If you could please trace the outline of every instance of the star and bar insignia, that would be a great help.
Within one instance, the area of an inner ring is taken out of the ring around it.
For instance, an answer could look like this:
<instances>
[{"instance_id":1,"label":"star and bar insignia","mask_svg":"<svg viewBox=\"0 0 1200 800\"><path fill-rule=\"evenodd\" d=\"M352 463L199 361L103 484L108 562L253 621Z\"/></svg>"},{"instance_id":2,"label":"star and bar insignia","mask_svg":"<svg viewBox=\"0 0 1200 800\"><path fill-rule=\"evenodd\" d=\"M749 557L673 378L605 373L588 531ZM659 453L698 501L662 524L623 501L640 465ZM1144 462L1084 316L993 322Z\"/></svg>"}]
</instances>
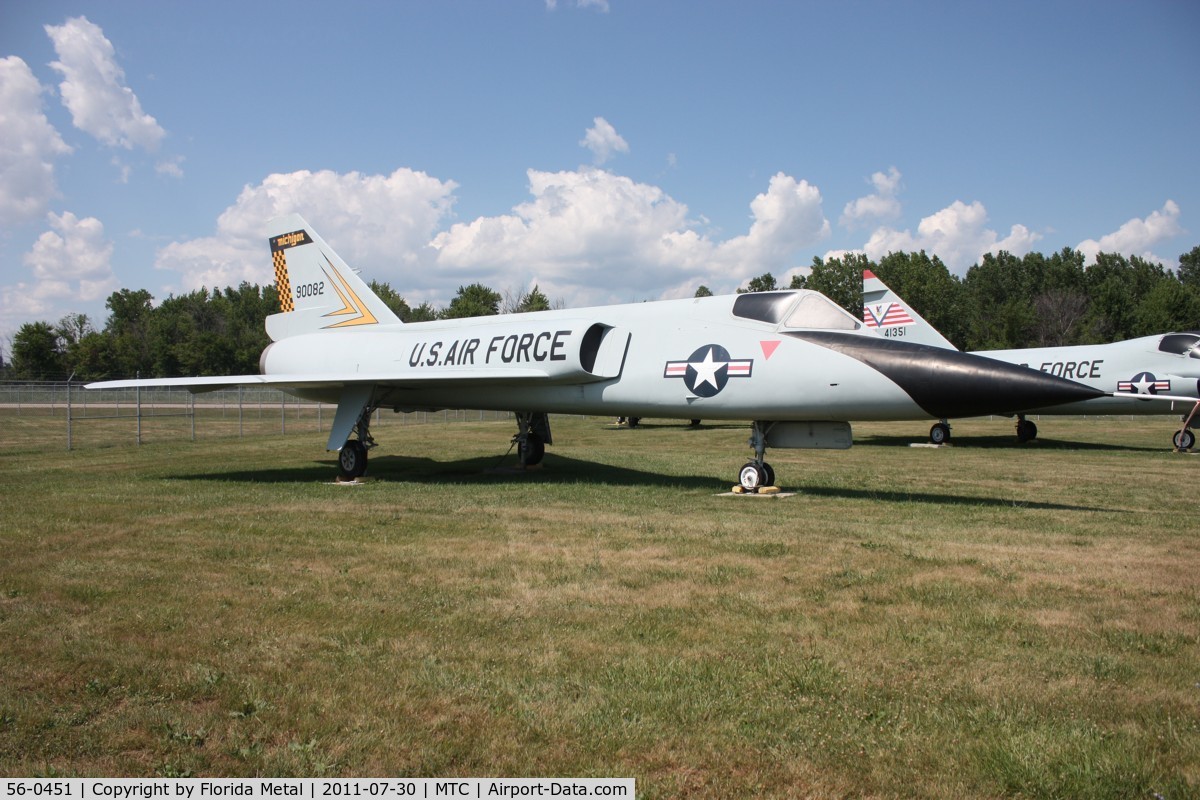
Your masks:
<instances>
[{"instance_id":1,"label":"star and bar insignia","mask_svg":"<svg viewBox=\"0 0 1200 800\"><path fill-rule=\"evenodd\" d=\"M726 385L730 378L739 377L752 377L753 359L733 359L725 348L716 344L708 344L699 348L686 360L666 362L663 378L682 378L689 391L698 397L712 397L719 393Z\"/></svg>"},{"instance_id":2,"label":"star and bar insignia","mask_svg":"<svg viewBox=\"0 0 1200 800\"><path fill-rule=\"evenodd\" d=\"M1142 372L1134 376L1131 380L1118 382L1118 391L1141 394L1151 395L1171 391L1171 381L1166 379L1157 379L1153 373L1147 372Z\"/></svg>"}]
</instances>

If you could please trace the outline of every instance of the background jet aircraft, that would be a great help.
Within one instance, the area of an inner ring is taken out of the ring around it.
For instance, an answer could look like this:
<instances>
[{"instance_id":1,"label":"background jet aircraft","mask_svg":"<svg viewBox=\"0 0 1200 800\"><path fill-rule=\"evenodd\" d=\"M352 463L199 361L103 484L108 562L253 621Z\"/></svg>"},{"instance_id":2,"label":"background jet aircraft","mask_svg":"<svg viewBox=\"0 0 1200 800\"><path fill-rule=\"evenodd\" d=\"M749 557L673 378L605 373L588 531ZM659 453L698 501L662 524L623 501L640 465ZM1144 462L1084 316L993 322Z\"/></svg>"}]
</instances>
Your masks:
<instances>
[{"instance_id":1,"label":"background jet aircraft","mask_svg":"<svg viewBox=\"0 0 1200 800\"><path fill-rule=\"evenodd\" d=\"M1195 409L1200 389L1200 332L1190 331L1154 335L1107 344L983 351L973 351L978 355L985 356L1087 384L1106 394L1100 397L1050 407L1031 407L1018 409L1017 437L1021 442L1036 438L1037 426L1025 414L1056 414L1087 415L1188 413ZM957 349L869 269L863 272L864 323L885 338L915 342L948 349ZM1195 443L1195 434L1186 424L1172 436L1176 449L1191 449ZM930 429L930 440L942 444L950 439L950 429L945 417Z\"/></svg>"},{"instance_id":2,"label":"background jet aircraft","mask_svg":"<svg viewBox=\"0 0 1200 800\"><path fill-rule=\"evenodd\" d=\"M763 458L768 447L847 448L851 445L850 421L922 419L1009 412L1090 398L1100 392L1060 377L955 351L881 339L818 292L798 290L403 324L299 215L274 220L269 241L282 310L266 319L271 342L260 358L261 374L91 383L88 387L183 386L195 392L240 385L271 385L303 398L338 404L327 447L338 451L341 476L354 479L366 470L371 413L382 407L402 411L460 408L514 411L518 430L514 438L522 464L537 463L552 442L548 413L752 421L750 443L755 455L739 472L739 485L750 491L774 484L774 472Z\"/></svg>"}]
</instances>

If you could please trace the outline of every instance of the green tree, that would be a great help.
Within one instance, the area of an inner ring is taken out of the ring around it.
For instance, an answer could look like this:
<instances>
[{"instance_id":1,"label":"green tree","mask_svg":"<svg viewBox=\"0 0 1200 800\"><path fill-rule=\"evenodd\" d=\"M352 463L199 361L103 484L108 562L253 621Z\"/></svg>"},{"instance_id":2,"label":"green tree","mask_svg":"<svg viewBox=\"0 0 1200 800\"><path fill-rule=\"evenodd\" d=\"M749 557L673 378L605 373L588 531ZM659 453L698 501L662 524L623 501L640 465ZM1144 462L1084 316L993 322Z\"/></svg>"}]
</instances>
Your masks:
<instances>
[{"instance_id":1,"label":"green tree","mask_svg":"<svg viewBox=\"0 0 1200 800\"><path fill-rule=\"evenodd\" d=\"M495 315L499 313L499 308L502 297L499 293L479 283L475 283L468 286L460 286L456 295L441 315L443 319L454 319Z\"/></svg>"},{"instance_id":2,"label":"green tree","mask_svg":"<svg viewBox=\"0 0 1200 800\"><path fill-rule=\"evenodd\" d=\"M704 297L709 297L713 296L713 292L705 285L700 285L693 296L697 298Z\"/></svg>"},{"instance_id":3,"label":"green tree","mask_svg":"<svg viewBox=\"0 0 1200 800\"><path fill-rule=\"evenodd\" d=\"M1200 328L1200 289L1186 285L1173 275L1169 274L1153 286L1143 298L1136 311L1136 324L1135 331L1140 335L1148 335L1165 332Z\"/></svg>"},{"instance_id":4,"label":"green tree","mask_svg":"<svg viewBox=\"0 0 1200 800\"><path fill-rule=\"evenodd\" d=\"M15 378L26 380L59 380L66 377L58 334L48 322L24 323L13 337L12 350L13 374Z\"/></svg>"},{"instance_id":5,"label":"green tree","mask_svg":"<svg viewBox=\"0 0 1200 800\"><path fill-rule=\"evenodd\" d=\"M1138 307L1159 281L1168 276L1161 264L1153 263L1136 256L1128 258L1120 254L1099 253L1094 265L1086 269L1086 281L1090 304L1089 311L1090 335L1094 341L1109 342L1132 338L1156 332L1144 329L1138 318Z\"/></svg>"},{"instance_id":6,"label":"green tree","mask_svg":"<svg viewBox=\"0 0 1200 800\"><path fill-rule=\"evenodd\" d=\"M417 322L432 321L438 319L440 316L437 310L428 302L423 302L411 311L408 319L404 320L406 322Z\"/></svg>"},{"instance_id":7,"label":"green tree","mask_svg":"<svg viewBox=\"0 0 1200 800\"><path fill-rule=\"evenodd\" d=\"M77 379L90 381L108 378L118 375L115 369L115 361L110 338L102 332L92 331L83 336L72 350L67 365L75 374Z\"/></svg>"},{"instance_id":8,"label":"green tree","mask_svg":"<svg viewBox=\"0 0 1200 800\"><path fill-rule=\"evenodd\" d=\"M1040 291L1043 280L1043 263L1034 258L1021 259L1006 251L985 254L980 263L969 268L964 282L970 308L967 341L968 348L974 350L1021 348L1029 346L1033 339L1037 320L1031 299Z\"/></svg>"},{"instance_id":9,"label":"green tree","mask_svg":"<svg viewBox=\"0 0 1200 800\"><path fill-rule=\"evenodd\" d=\"M58 341L61 363L66 373L74 373L77 379L88 380L106 377L112 365L112 353L108 338L94 329L88 316L80 313L71 313L64 316L54 328Z\"/></svg>"},{"instance_id":10,"label":"green tree","mask_svg":"<svg viewBox=\"0 0 1200 800\"><path fill-rule=\"evenodd\" d=\"M401 321L408 321L412 313L409 305L400 294L395 291L387 282L381 283L373 279L368 286Z\"/></svg>"},{"instance_id":11,"label":"green tree","mask_svg":"<svg viewBox=\"0 0 1200 800\"><path fill-rule=\"evenodd\" d=\"M228 369L235 374L257 374L260 355L270 342L265 330L266 317L279 310L277 291L273 285L260 286L243 282L236 288L227 287L222 293L226 330L226 334L230 339L230 348L233 360Z\"/></svg>"},{"instance_id":12,"label":"green tree","mask_svg":"<svg viewBox=\"0 0 1200 800\"><path fill-rule=\"evenodd\" d=\"M1180 255L1179 259L1180 263L1178 271L1178 276L1181 282L1186 285L1195 288L1200 289L1200 246L1197 246L1187 253Z\"/></svg>"},{"instance_id":13,"label":"green tree","mask_svg":"<svg viewBox=\"0 0 1200 800\"><path fill-rule=\"evenodd\" d=\"M550 310L551 306L549 301L545 294L540 291L536 283L533 288L523 297L517 307L517 312L533 312Z\"/></svg>"},{"instance_id":14,"label":"green tree","mask_svg":"<svg viewBox=\"0 0 1200 800\"><path fill-rule=\"evenodd\" d=\"M153 297L148 291L122 289L110 295L105 304L110 313L104 330L112 342L114 366L119 376L131 377L143 373L150 375L154 366L154 349L148 335L150 318L153 312Z\"/></svg>"},{"instance_id":15,"label":"green tree","mask_svg":"<svg viewBox=\"0 0 1200 800\"><path fill-rule=\"evenodd\" d=\"M774 276L769 272L757 277L750 279L746 289L738 288L736 293L751 293L758 292L773 291L778 288Z\"/></svg>"},{"instance_id":16,"label":"green tree","mask_svg":"<svg viewBox=\"0 0 1200 800\"><path fill-rule=\"evenodd\" d=\"M1070 248L1064 249L1043 260L1040 254L1030 254L1025 257L1041 259L1041 285L1032 298L1034 321L1030 346L1060 346L1087 342L1088 335L1086 324L1090 303L1086 290L1087 277L1082 253Z\"/></svg>"},{"instance_id":17,"label":"green tree","mask_svg":"<svg viewBox=\"0 0 1200 800\"><path fill-rule=\"evenodd\" d=\"M841 256L824 260L819 257L814 257L811 271L804 283L804 288L820 292L860 321L863 313L862 292L862 273L873 266L864 254L848 253Z\"/></svg>"}]
</instances>

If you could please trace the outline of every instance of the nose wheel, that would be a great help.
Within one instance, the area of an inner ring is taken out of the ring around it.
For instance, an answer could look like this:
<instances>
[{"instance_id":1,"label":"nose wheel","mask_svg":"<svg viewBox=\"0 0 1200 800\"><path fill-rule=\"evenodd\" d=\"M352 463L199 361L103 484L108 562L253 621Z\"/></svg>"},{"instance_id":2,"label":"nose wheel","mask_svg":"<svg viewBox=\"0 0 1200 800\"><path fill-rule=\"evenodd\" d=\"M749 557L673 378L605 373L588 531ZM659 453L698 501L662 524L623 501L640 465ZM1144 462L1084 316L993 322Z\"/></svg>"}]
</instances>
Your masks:
<instances>
[{"instance_id":1,"label":"nose wheel","mask_svg":"<svg viewBox=\"0 0 1200 800\"><path fill-rule=\"evenodd\" d=\"M741 468L738 478L739 485L744 492L754 493L761 489L775 485L775 471L764 459L765 455L768 431L774 423L763 421L753 421L752 426L752 431L749 443L754 450L756 456Z\"/></svg>"},{"instance_id":2,"label":"nose wheel","mask_svg":"<svg viewBox=\"0 0 1200 800\"><path fill-rule=\"evenodd\" d=\"M739 484L746 492L755 492L762 488L773 486L775 482L775 473L773 468L765 462L749 461L741 469L739 475Z\"/></svg>"}]
</instances>

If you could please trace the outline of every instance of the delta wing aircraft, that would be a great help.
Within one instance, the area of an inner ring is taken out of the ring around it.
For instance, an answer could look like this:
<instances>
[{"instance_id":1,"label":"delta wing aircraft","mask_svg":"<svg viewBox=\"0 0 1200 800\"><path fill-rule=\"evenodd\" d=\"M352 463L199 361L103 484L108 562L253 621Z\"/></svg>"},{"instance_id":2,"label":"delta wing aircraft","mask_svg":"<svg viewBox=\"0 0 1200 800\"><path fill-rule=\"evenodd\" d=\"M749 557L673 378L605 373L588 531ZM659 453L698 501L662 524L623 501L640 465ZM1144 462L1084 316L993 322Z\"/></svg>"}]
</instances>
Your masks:
<instances>
[{"instance_id":1,"label":"delta wing aircraft","mask_svg":"<svg viewBox=\"0 0 1200 800\"><path fill-rule=\"evenodd\" d=\"M1188 427L1200 399L1200 330L1155 335L1106 344L982 351L973 354L1023 366L1092 386L1104 394L1098 397L1047 407L1028 407L1017 410L1017 438L1024 443L1037 437L1037 425L1025 417L1030 414L1106 415L1121 414L1135 415L1180 413L1188 415L1183 426L1172 435L1175 449L1186 450L1195 446L1195 433ZM866 326L888 339L914 342L952 350L958 350L869 269L863 272L864 309L863 318ZM942 444L950 439L950 426L944 417L930 429L930 441Z\"/></svg>"},{"instance_id":2,"label":"delta wing aircraft","mask_svg":"<svg viewBox=\"0 0 1200 800\"><path fill-rule=\"evenodd\" d=\"M514 441L522 465L538 464L552 440L549 413L751 421L752 458L738 472L738 483L748 492L774 484L775 474L764 458L767 447L844 449L852 445L850 421L924 419L1001 413L1093 398L1099 391L1058 376L959 352L880 338L821 294L805 289L403 324L300 216L292 215L273 221L269 241L282 311L267 318L266 329L272 341L260 358L261 374L91 383L88 387L182 386L196 393L239 385L270 385L302 398L338 405L326 449L337 450L340 476L353 479L366 471L372 414L378 409L404 411L458 408L513 411L518 425Z\"/></svg>"}]
</instances>

